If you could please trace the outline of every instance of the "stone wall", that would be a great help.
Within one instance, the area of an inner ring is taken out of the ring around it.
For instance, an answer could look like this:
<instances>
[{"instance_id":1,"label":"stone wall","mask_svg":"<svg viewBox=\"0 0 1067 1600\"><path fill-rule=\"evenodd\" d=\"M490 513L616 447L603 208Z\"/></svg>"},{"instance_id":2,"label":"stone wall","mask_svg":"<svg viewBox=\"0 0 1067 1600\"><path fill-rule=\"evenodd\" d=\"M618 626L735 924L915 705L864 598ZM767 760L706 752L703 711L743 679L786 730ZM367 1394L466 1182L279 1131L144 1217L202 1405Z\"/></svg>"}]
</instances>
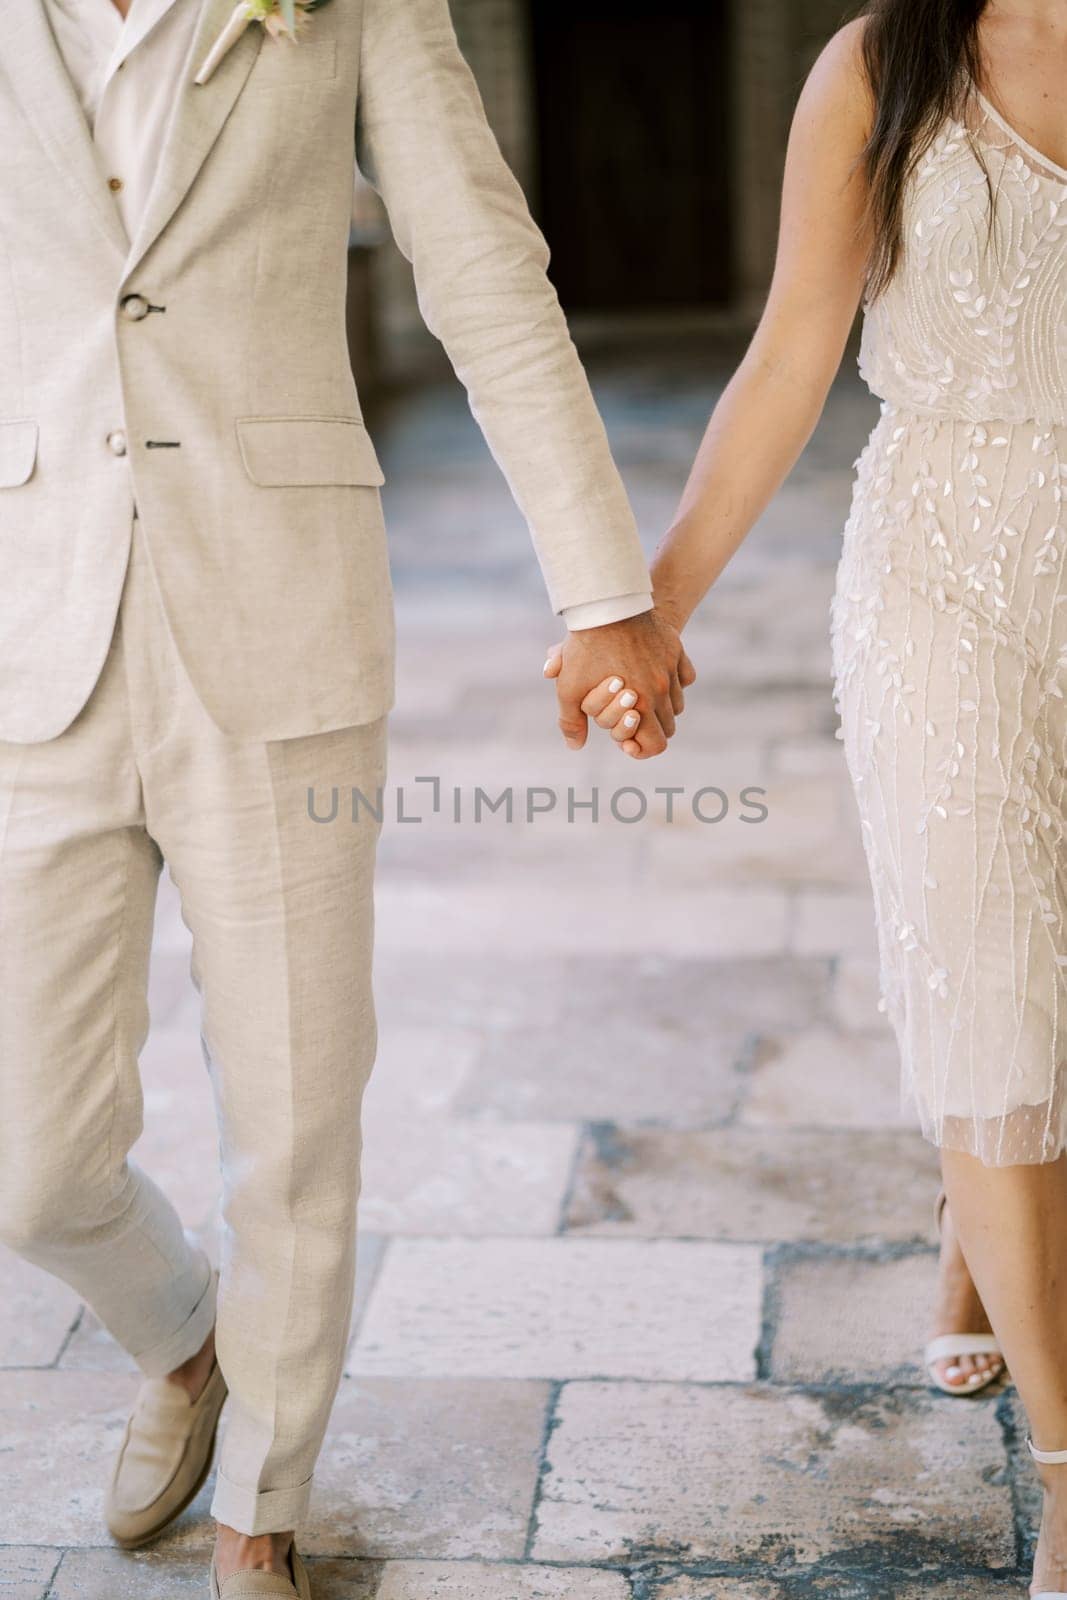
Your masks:
<instances>
[{"instance_id":1,"label":"stone wall","mask_svg":"<svg viewBox=\"0 0 1067 1600\"><path fill-rule=\"evenodd\" d=\"M750 324L762 306L773 268L777 237L782 169L790 122L800 88L820 48L855 8L846 0L734 0L732 62L734 140L732 186L736 211L734 222L736 295L733 313L739 325ZM505 156L528 192L536 176L536 141L525 0L450 0L459 41L477 79L491 123ZM426 360L433 347L419 321L410 270L391 244L380 250L377 265L377 303L387 360L397 373Z\"/></svg>"},{"instance_id":2,"label":"stone wall","mask_svg":"<svg viewBox=\"0 0 1067 1600\"><path fill-rule=\"evenodd\" d=\"M532 100L528 45L522 0L452 0L452 12L460 44L477 80L489 118L505 156L525 189L532 181L535 160Z\"/></svg>"},{"instance_id":3,"label":"stone wall","mask_svg":"<svg viewBox=\"0 0 1067 1600\"><path fill-rule=\"evenodd\" d=\"M507 160L528 193L534 170L534 130L523 0L450 0L459 44L477 79L489 120ZM402 377L439 358L437 347L420 320L411 269L390 240L378 249L374 272L373 300L380 333L378 349L387 376Z\"/></svg>"},{"instance_id":4,"label":"stone wall","mask_svg":"<svg viewBox=\"0 0 1067 1600\"><path fill-rule=\"evenodd\" d=\"M859 7L844 0L734 0L735 159L737 308L741 320L750 321L764 299L773 269L777 241L782 175L790 125L797 98L816 58L831 36Z\"/></svg>"}]
</instances>

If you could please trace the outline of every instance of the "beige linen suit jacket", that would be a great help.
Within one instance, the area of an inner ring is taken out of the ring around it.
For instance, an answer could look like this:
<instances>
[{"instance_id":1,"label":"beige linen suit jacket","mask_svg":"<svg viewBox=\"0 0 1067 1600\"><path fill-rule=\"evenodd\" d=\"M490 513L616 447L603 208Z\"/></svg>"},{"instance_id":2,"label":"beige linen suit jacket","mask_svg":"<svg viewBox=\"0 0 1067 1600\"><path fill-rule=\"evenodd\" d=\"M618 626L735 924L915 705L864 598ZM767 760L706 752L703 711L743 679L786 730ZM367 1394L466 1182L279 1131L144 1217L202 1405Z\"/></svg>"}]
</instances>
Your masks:
<instances>
[{"instance_id":1,"label":"beige linen suit jacket","mask_svg":"<svg viewBox=\"0 0 1067 1600\"><path fill-rule=\"evenodd\" d=\"M345 339L346 260L355 144L361 166L384 198L399 245L413 263L421 308L467 388L473 410L530 526L554 609L647 589L650 582L630 509L546 270L547 250L491 134L442 0L329 0L294 46L250 26L204 86L192 79L233 8L233 0L205 0L178 90L157 178L135 238L127 238L40 0L3 0L0 34L0 740L37 743L62 733L87 701L109 647L125 572L135 501L173 638L199 699L223 731L256 740L298 736L378 719L393 700L393 622L378 461L362 418Z\"/></svg>"}]
</instances>

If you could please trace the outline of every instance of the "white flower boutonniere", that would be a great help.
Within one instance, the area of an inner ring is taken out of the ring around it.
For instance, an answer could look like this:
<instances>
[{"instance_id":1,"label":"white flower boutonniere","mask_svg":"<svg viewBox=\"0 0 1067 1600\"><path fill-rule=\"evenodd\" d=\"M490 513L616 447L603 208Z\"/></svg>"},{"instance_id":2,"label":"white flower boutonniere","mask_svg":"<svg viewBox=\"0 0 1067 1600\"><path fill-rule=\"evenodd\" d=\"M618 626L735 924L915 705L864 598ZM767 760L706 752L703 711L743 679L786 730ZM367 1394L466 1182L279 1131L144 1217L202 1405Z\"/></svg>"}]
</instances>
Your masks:
<instances>
[{"instance_id":1,"label":"white flower boutonniere","mask_svg":"<svg viewBox=\"0 0 1067 1600\"><path fill-rule=\"evenodd\" d=\"M326 4L328 0L239 0L233 12L195 77L196 84L206 83L222 60L251 23L259 23L275 40L286 39L296 42L314 11Z\"/></svg>"}]
</instances>

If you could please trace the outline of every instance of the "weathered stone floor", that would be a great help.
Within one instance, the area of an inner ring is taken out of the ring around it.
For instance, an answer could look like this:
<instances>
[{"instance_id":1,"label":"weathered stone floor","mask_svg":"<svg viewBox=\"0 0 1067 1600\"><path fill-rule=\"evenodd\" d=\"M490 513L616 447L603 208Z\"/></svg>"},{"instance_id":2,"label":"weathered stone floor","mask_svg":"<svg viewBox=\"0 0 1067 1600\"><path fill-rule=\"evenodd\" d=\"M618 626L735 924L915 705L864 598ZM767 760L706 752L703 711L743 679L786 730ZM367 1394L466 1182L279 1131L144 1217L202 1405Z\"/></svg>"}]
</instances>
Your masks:
<instances>
[{"instance_id":1,"label":"weathered stone floor","mask_svg":"<svg viewBox=\"0 0 1067 1600\"><path fill-rule=\"evenodd\" d=\"M669 756L637 768L600 740L577 758L558 745L540 663L554 635L524 531L451 383L394 404L376 428L387 473L401 632L401 673L379 891L380 1061L369 1093L359 1297L347 1368L305 1533L319 1600L974 1600L1021 1593L1036 1503L1011 1393L966 1403L932 1395L917 1364L932 1281L935 1161L898 1108L894 1052L876 1009L873 924L830 696L827 608L850 478L873 408L846 377L800 470L691 629L700 682ZM129 1366L65 1289L5 1256L0 1262L0 1600L178 1600L206 1594L209 1488L157 1550L133 1557L108 1548L99 1502L134 1384ZM142 1160L175 1196L189 1225L213 1237L215 1138L174 894L160 898ZM611 432L650 542L668 518L723 372L723 358L692 338L663 342L640 358L606 347L592 362ZM515 811L473 817L474 793L513 786ZM718 824L696 819L693 795L720 788L730 810ZM742 822L741 790L764 788L767 820ZM524 820L530 787L559 796L555 812ZM598 788L602 817L566 808ZM655 788L682 788L671 823Z\"/></svg>"}]
</instances>

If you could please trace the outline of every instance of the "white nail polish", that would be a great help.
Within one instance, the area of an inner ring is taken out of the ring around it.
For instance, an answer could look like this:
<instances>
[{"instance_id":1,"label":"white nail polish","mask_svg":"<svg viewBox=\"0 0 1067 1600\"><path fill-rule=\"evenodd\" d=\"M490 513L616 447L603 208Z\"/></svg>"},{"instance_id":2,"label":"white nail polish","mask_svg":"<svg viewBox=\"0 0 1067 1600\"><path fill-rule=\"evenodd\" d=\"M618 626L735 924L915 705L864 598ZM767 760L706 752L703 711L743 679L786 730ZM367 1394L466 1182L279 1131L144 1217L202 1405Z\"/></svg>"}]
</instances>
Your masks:
<instances>
[{"instance_id":1,"label":"white nail polish","mask_svg":"<svg viewBox=\"0 0 1067 1600\"><path fill-rule=\"evenodd\" d=\"M620 705L624 707L631 707L637 704L637 695L632 692L627 692L620 697Z\"/></svg>"},{"instance_id":2,"label":"white nail polish","mask_svg":"<svg viewBox=\"0 0 1067 1600\"><path fill-rule=\"evenodd\" d=\"M636 726L639 720L638 716L632 713L623 718L623 723L624 727L633 729Z\"/></svg>"},{"instance_id":3,"label":"white nail polish","mask_svg":"<svg viewBox=\"0 0 1067 1600\"><path fill-rule=\"evenodd\" d=\"M954 1365L947 1368L945 1374L946 1380L951 1381L958 1379L961 1375L961 1367Z\"/></svg>"},{"instance_id":4,"label":"white nail polish","mask_svg":"<svg viewBox=\"0 0 1067 1600\"><path fill-rule=\"evenodd\" d=\"M623 680L616 677L611 680L608 686L611 693L618 693L624 686Z\"/></svg>"}]
</instances>

